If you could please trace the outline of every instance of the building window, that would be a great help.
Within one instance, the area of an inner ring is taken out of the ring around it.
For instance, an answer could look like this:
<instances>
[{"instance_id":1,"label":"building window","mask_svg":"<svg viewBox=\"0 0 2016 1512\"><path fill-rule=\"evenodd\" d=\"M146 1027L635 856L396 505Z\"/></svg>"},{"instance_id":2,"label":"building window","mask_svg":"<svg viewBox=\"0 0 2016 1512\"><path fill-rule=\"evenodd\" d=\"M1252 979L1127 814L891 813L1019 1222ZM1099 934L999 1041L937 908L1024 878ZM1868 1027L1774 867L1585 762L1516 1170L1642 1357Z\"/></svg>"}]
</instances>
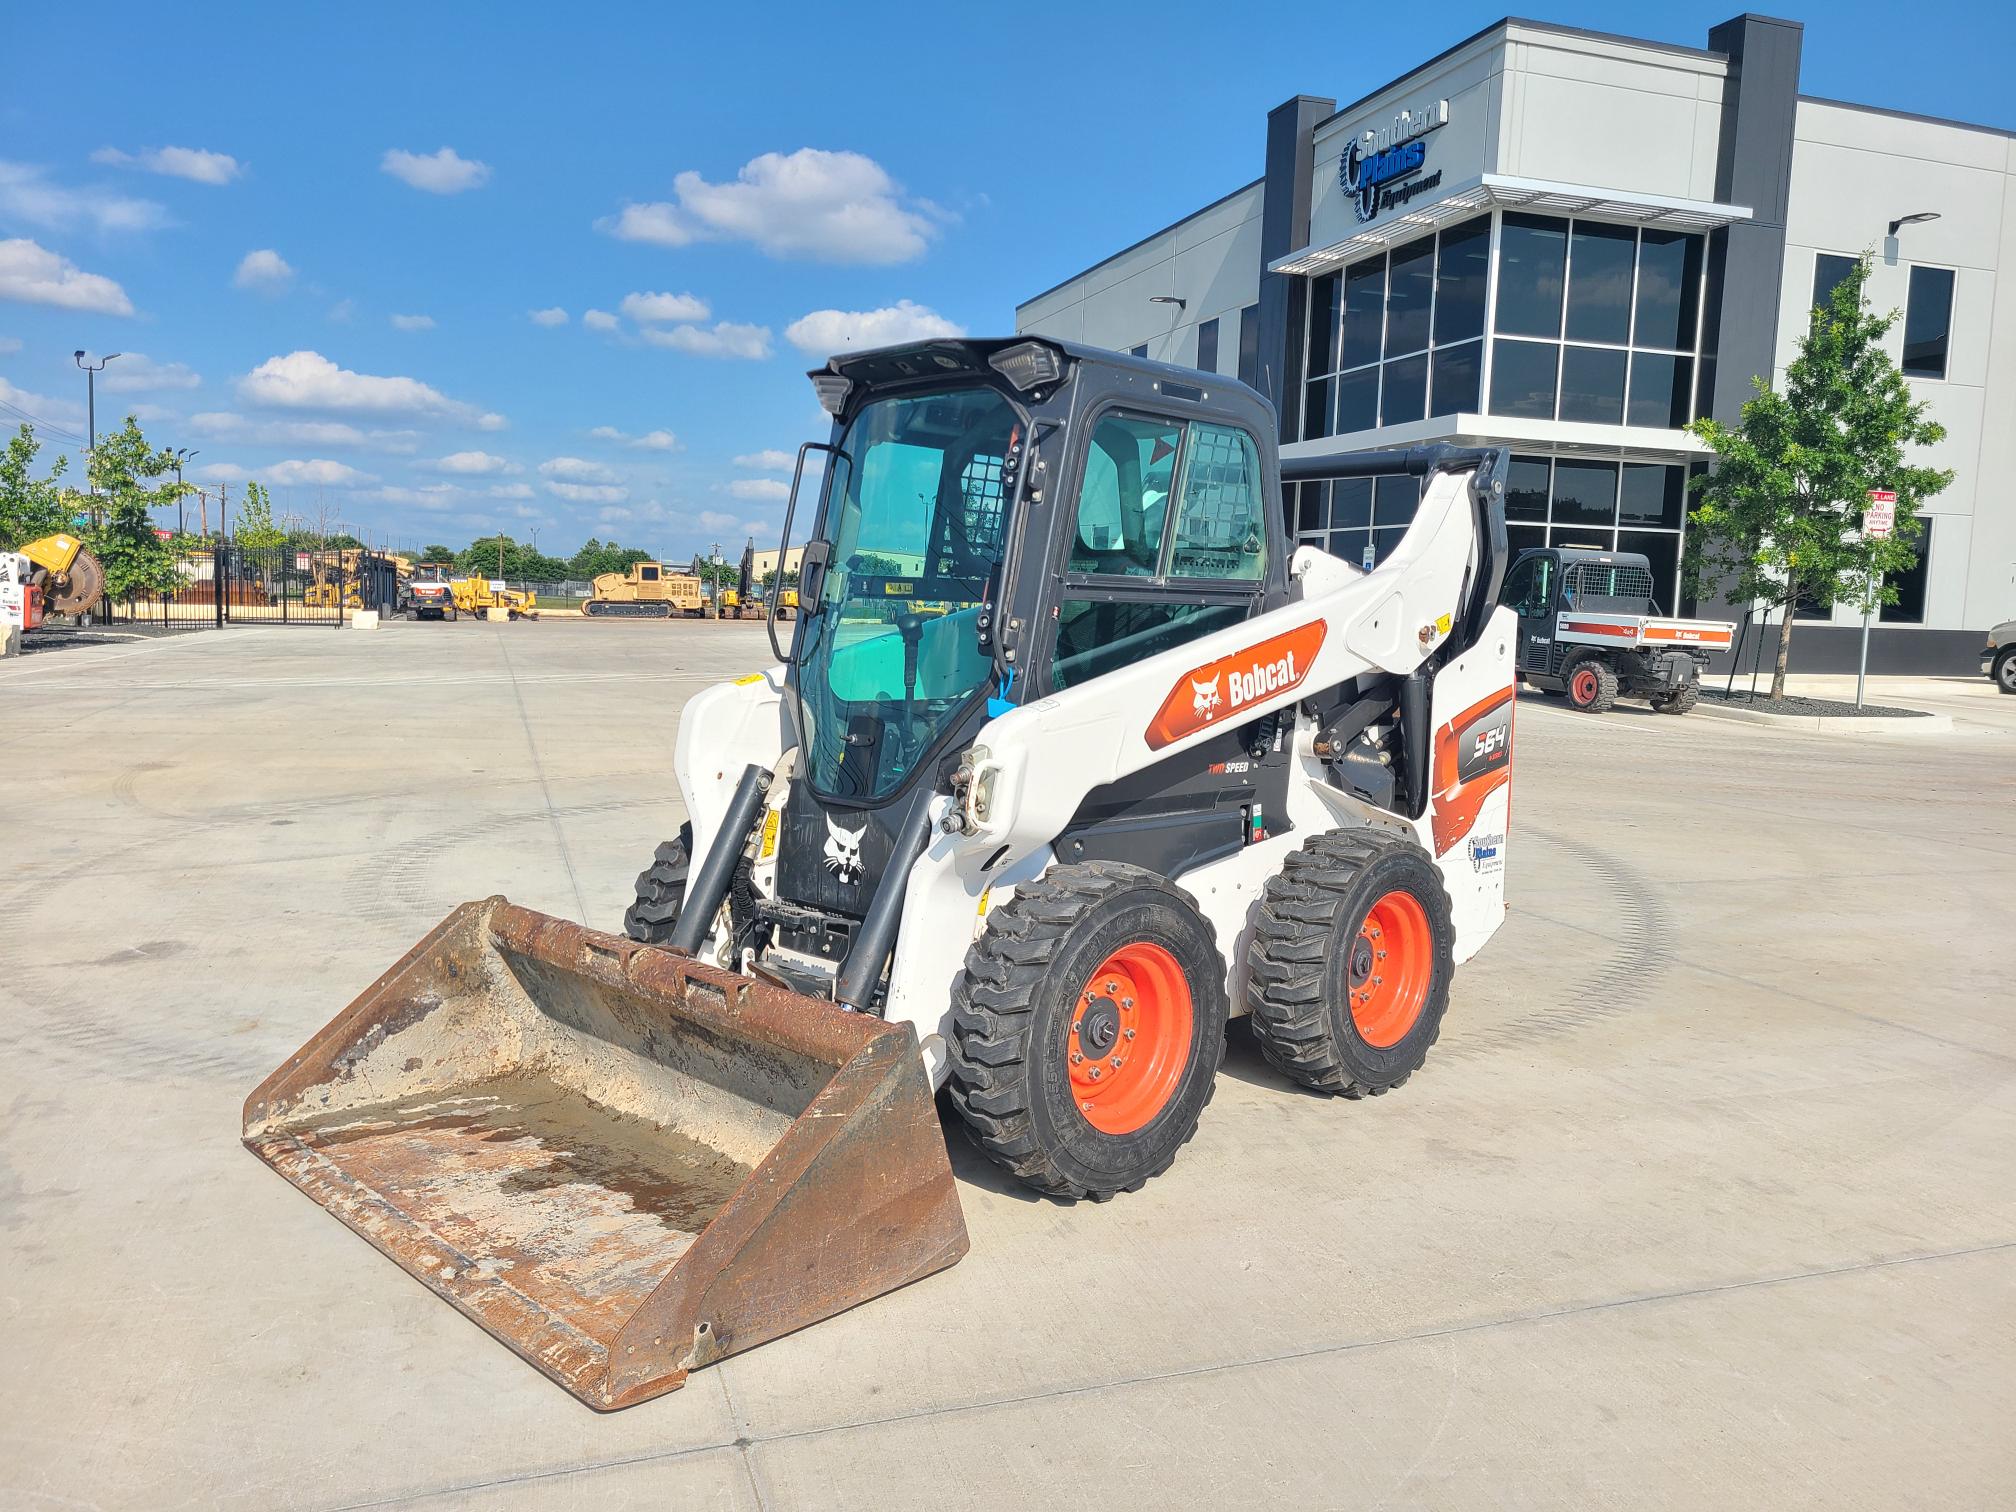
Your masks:
<instances>
[{"instance_id":1,"label":"building window","mask_svg":"<svg viewBox=\"0 0 2016 1512\"><path fill-rule=\"evenodd\" d=\"M1946 378L1955 272L1944 268L1913 266L1910 270L1905 322L1902 369L1905 376L1938 379Z\"/></svg>"},{"instance_id":2,"label":"building window","mask_svg":"<svg viewBox=\"0 0 2016 1512\"><path fill-rule=\"evenodd\" d=\"M1925 620L1927 580L1932 543L1934 521L1931 517L1919 516L1922 530L1915 540L1916 561L1910 569L1887 580L1898 592L1897 603L1881 605L1879 612L1880 622L1899 624L1922 624Z\"/></svg>"},{"instance_id":3,"label":"building window","mask_svg":"<svg viewBox=\"0 0 2016 1512\"><path fill-rule=\"evenodd\" d=\"M1297 510L1298 540L1367 570L1384 560L1404 536L1419 505L1418 481L1410 475L1392 475L1303 485Z\"/></svg>"},{"instance_id":4,"label":"building window","mask_svg":"<svg viewBox=\"0 0 2016 1512\"><path fill-rule=\"evenodd\" d=\"M1257 389L1259 385L1259 306L1255 304L1243 308L1240 313L1237 376L1242 383Z\"/></svg>"},{"instance_id":5,"label":"building window","mask_svg":"<svg viewBox=\"0 0 2016 1512\"><path fill-rule=\"evenodd\" d=\"M1428 235L1311 282L1301 436L1309 439L1419 421L1426 417L1477 410L1479 403L1491 225L1488 214Z\"/></svg>"},{"instance_id":6,"label":"building window","mask_svg":"<svg viewBox=\"0 0 2016 1512\"><path fill-rule=\"evenodd\" d=\"M1197 328L1197 352L1195 366L1205 373L1217 373L1219 341L1219 324L1216 318L1199 324Z\"/></svg>"},{"instance_id":7,"label":"building window","mask_svg":"<svg viewBox=\"0 0 2016 1512\"><path fill-rule=\"evenodd\" d=\"M1508 212L1502 216L1489 409L1493 415L1673 429L1694 416L1705 245L1697 233Z\"/></svg>"},{"instance_id":8,"label":"building window","mask_svg":"<svg viewBox=\"0 0 2016 1512\"><path fill-rule=\"evenodd\" d=\"M1678 604L1687 468L1664 462L1612 462L1581 458L1514 455L1508 469L1506 504L1509 543L1514 553L1543 546L1585 547L1641 554L1649 561L1656 603L1665 610Z\"/></svg>"},{"instance_id":9,"label":"building window","mask_svg":"<svg viewBox=\"0 0 2016 1512\"><path fill-rule=\"evenodd\" d=\"M1833 254L1821 253L1816 256L1811 308L1821 311L1829 307L1835 289L1851 275L1856 265L1856 258Z\"/></svg>"}]
</instances>

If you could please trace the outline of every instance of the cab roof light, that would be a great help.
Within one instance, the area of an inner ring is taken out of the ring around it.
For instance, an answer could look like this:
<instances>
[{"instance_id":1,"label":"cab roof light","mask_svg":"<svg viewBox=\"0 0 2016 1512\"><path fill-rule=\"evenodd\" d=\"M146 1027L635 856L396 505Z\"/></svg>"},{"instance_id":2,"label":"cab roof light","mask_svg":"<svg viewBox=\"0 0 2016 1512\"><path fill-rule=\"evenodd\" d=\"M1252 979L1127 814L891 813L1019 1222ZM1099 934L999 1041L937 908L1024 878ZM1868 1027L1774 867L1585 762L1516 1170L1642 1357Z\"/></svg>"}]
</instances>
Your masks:
<instances>
[{"instance_id":1,"label":"cab roof light","mask_svg":"<svg viewBox=\"0 0 2016 1512\"><path fill-rule=\"evenodd\" d=\"M811 374L820 407L829 414L837 418L842 414L853 385L852 379L840 374L828 371Z\"/></svg>"},{"instance_id":2,"label":"cab roof light","mask_svg":"<svg viewBox=\"0 0 2016 1512\"><path fill-rule=\"evenodd\" d=\"M988 358L989 364L1017 390L1026 393L1059 382L1065 374L1062 355L1055 349L1040 342L1030 341L997 351Z\"/></svg>"}]
</instances>

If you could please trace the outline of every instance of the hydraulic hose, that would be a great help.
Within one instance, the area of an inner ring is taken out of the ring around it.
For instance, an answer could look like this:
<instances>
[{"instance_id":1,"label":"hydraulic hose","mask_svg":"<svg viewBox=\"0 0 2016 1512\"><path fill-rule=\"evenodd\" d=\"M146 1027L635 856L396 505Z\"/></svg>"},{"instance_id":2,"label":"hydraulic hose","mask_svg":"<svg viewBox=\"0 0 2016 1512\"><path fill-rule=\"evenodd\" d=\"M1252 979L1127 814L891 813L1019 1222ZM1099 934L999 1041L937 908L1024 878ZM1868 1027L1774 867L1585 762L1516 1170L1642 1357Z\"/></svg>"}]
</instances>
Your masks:
<instances>
[{"instance_id":1,"label":"hydraulic hose","mask_svg":"<svg viewBox=\"0 0 2016 1512\"><path fill-rule=\"evenodd\" d=\"M707 937L726 895L772 778L767 770L753 763L746 766L704 860L691 878L668 948L691 957Z\"/></svg>"}]
</instances>

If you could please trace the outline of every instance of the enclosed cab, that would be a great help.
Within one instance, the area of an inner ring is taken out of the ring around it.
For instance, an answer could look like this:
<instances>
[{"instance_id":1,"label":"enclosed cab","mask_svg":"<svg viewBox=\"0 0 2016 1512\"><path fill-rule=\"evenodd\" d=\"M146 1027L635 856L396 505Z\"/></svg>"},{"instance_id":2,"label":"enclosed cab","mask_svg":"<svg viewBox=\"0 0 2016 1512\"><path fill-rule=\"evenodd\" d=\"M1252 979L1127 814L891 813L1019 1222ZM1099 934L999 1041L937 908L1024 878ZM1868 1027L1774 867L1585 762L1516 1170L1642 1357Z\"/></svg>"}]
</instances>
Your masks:
<instances>
[{"instance_id":1,"label":"enclosed cab","mask_svg":"<svg viewBox=\"0 0 2016 1512\"><path fill-rule=\"evenodd\" d=\"M453 589L453 563L424 562L416 565L401 595L400 606L405 616L412 619L453 620L459 615Z\"/></svg>"},{"instance_id":2,"label":"enclosed cab","mask_svg":"<svg viewBox=\"0 0 2016 1512\"><path fill-rule=\"evenodd\" d=\"M1693 708L1710 651L1731 647L1734 624L1663 616L1654 598L1649 560L1640 554L1554 546L1524 552L1506 576L1499 600L1519 615L1519 674L1532 687L1564 694L1575 708L1598 713L1612 706L1619 694L1645 699L1659 712L1679 714Z\"/></svg>"}]
</instances>

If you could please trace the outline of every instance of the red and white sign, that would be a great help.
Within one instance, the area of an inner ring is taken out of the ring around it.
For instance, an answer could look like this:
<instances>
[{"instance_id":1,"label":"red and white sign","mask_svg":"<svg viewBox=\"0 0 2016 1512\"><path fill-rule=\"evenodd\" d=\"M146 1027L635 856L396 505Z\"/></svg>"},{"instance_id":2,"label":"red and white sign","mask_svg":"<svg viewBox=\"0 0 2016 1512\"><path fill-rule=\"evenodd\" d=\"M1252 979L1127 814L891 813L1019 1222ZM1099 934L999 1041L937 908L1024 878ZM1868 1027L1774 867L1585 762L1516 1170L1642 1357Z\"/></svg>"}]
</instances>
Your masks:
<instances>
[{"instance_id":1,"label":"red and white sign","mask_svg":"<svg viewBox=\"0 0 2016 1512\"><path fill-rule=\"evenodd\" d=\"M1882 490L1869 490L1868 503L1863 514L1863 535L1869 539L1883 539L1893 535L1897 495L1894 491Z\"/></svg>"}]
</instances>

